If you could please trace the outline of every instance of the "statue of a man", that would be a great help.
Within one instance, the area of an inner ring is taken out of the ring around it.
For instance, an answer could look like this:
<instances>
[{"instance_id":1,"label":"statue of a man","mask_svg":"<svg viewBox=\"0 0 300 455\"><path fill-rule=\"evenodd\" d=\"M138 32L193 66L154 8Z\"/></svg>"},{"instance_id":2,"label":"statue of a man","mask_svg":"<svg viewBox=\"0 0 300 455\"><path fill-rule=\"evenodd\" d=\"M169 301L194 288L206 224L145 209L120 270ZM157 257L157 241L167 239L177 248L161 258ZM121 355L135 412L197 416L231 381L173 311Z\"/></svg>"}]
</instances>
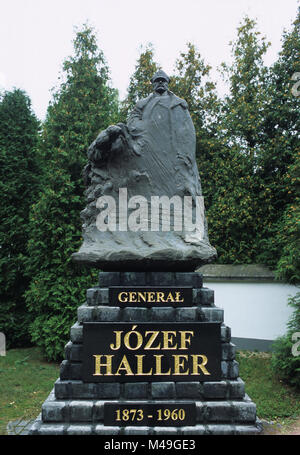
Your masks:
<instances>
[{"instance_id":1,"label":"statue of a man","mask_svg":"<svg viewBox=\"0 0 300 455\"><path fill-rule=\"evenodd\" d=\"M74 261L100 267L104 270L180 270L192 271L199 265L212 261L216 256L216 251L209 243L203 205L203 212L197 222L199 204L202 196L200 180L195 157L196 139L195 132L186 101L178 97L168 89L169 77L160 69L152 78L153 93L138 102L130 114L126 125L121 123L109 127L101 132L89 148L88 155L89 162L84 172L87 189L87 207L82 213L84 242L78 253L73 254ZM99 228L99 215L103 201L109 203L114 200L106 214L113 216L113 229ZM183 220L179 228L175 223L189 211L194 224L192 228L186 229L187 225ZM128 228L127 221L139 215L140 225L132 229ZM141 201L147 205L137 212L133 202ZM120 198L120 189L125 192L129 201ZM166 229L165 216L170 220L170 229ZM158 201L162 203L160 212L156 211ZM153 216L158 213L159 217L153 223Z\"/></svg>"}]
</instances>

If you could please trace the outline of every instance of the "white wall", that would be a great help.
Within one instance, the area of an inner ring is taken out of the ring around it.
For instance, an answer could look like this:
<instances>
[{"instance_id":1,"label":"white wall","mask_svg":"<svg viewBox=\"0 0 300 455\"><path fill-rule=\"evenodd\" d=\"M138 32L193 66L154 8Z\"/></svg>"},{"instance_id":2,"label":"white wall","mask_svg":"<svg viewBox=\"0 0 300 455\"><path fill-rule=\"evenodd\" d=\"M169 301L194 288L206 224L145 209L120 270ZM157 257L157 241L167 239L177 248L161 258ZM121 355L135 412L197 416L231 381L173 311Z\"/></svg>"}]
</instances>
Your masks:
<instances>
[{"instance_id":1,"label":"white wall","mask_svg":"<svg viewBox=\"0 0 300 455\"><path fill-rule=\"evenodd\" d=\"M295 286L287 284L276 283L222 282L205 282L205 280L203 285L215 291L215 305L224 309L224 323L231 328L231 337L273 340L277 337L286 333L286 324L293 310L287 303L288 296L294 296L299 289Z\"/></svg>"}]
</instances>

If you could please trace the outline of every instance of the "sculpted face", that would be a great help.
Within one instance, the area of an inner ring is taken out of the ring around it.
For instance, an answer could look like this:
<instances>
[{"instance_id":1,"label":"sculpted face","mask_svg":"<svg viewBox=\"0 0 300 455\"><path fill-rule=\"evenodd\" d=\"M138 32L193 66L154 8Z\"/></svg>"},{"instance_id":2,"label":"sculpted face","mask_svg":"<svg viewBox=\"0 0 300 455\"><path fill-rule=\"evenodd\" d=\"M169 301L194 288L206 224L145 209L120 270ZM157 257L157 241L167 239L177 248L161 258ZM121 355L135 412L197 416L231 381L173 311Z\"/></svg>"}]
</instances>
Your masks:
<instances>
[{"instance_id":1,"label":"sculpted face","mask_svg":"<svg viewBox=\"0 0 300 455\"><path fill-rule=\"evenodd\" d=\"M155 79L152 84L154 91L155 92L161 95L168 90L168 82L165 78L161 77L159 77Z\"/></svg>"}]
</instances>

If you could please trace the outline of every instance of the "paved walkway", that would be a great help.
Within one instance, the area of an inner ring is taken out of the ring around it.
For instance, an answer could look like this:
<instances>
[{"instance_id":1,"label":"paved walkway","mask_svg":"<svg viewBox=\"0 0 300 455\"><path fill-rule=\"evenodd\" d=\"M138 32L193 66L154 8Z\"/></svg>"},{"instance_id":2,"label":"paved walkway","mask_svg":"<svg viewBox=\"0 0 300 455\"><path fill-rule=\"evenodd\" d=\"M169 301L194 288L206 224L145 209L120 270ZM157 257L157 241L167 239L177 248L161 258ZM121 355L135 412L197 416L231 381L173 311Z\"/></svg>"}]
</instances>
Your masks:
<instances>
[{"instance_id":1,"label":"paved walkway","mask_svg":"<svg viewBox=\"0 0 300 455\"><path fill-rule=\"evenodd\" d=\"M10 435L28 435L29 429L31 425L34 421L34 419L30 420L22 420L21 419L14 421L10 421L7 426L7 434Z\"/></svg>"},{"instance_id":2,"label":"paved walkway","mask_svg":"<svg viewBox=\"0 0 300 455\"><path fill-rule=\"evenodd\" d=\"M288 428L284 428L280 425L272 422L262 421L264 429L264 435L300 435L300 419L299 419ZM33 423L35 419L29 420L23 420L19 419L21 420L12 421L8 423L7 428L7 435L27 435L30 427L32 423Z\"/></svg>"}]
</instances>

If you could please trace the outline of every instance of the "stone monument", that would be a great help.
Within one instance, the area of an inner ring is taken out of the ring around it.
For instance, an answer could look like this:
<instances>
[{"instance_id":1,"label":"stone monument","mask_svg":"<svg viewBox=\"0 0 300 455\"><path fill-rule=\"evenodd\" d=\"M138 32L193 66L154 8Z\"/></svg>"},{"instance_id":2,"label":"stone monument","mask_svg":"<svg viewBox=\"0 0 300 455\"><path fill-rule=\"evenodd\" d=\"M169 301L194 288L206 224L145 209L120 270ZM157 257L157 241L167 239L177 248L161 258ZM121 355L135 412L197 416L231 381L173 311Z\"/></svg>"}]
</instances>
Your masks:
<instances>
[{"instance_id":1,"label":"stone monument","mask_svg":"<svg viewBox=\"0 0 300 455\"><path fill-rule=\"evenodd\" d=\"M168 90L169 77L161 70L152 77L153 93L137 103L126 124L121 123L109 127L98 136L88 149L88 163L84 170L87 204L81 215L83 220L83 245L72 257L75 263L100 268L98 285L86 291L86 300L78 309L78 320L71 329L71 339L65 347L65 359L61 365L60 377L42 407L42 412L30 429L30 434L178 435L231 434L260 434L261 426L256 415L256 406L246 394L235 357L235 347L231 342L230 328L225 325L223 310L215 305L213 291L203 286L202 275L194 271L198 267L216 259L216 250L210 245L200 180L195 157L195 130L185 101Z\"/></svg>"}]
</instances>

